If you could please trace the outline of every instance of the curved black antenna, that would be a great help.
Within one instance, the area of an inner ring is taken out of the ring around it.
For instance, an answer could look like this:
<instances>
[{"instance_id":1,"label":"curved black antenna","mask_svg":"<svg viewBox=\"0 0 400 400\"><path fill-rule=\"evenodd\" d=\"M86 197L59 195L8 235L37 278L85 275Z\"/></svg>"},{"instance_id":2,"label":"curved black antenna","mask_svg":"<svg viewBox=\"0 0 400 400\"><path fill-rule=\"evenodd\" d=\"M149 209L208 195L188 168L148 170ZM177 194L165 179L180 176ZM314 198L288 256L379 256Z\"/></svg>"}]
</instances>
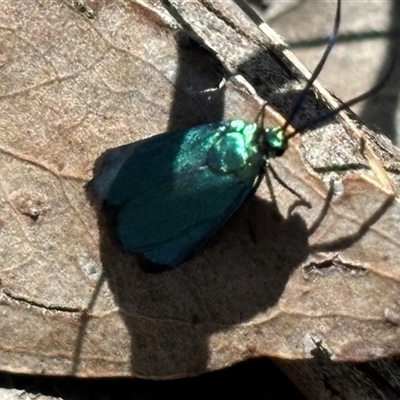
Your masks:
<instances>
[{"instance_id":1,"label":"curved black antenna","mask_svg":"<svg viewBox=\"0 0 400 400\"><path fill-rule=\"evenodd\" d=\"M281 129L284 133L291 122L300 109L303 104L304 100L307 95L309 90L319 75L336 41L338 33L340 23L341 11L341 0L337 0L337 5L334 26L333 30L329 37L328 44L322 57L312 74L305 87L302 91L295 104L289 116L284 124Z\"/></svg>"},{"instance_id":2,"label":"curved black antenna","mask_svg":"<svg viewBox=\"0 0 400 400\"><path fill-rule=\"evenodd\" d=\"M323 122L333 117L342 111L347 109L351 106L358 103L363 101L371 97L381 90L386 84L393 71L398 57L394 56L391 61L388 69L385 74L379 82L373 87L367 91L360 95L342 104L316 120L305 124L296 128L294 132L290 133L291 134L286 137L289 138L308 129L313 128L319 125Z\"/></svg>"}]
</instances>

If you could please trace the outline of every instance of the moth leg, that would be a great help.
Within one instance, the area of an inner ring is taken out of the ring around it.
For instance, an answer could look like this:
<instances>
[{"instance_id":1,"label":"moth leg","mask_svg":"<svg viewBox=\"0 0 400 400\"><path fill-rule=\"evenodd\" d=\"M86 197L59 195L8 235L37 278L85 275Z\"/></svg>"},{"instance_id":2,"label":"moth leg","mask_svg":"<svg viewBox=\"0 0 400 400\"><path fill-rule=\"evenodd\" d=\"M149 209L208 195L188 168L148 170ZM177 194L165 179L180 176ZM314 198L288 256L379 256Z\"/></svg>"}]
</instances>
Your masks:
<instances>
[{"instance_id":1,"label":"moth leg","mask_svg":"<svg viewBox=\"0 0 400 400\"><path fill-rule=\"evenodd\" d=\"M328 193L326 197L322 208L318 216L311 226L308 230L308 235L312 235L316 231L327 214L328 209L332 200L334 193L334 181L330 179ZM268 166L275 179L287 190L299 199L293 203L288 210L288 214L291 215L297 206L304 206L311 210L311 203L289 186L282 180L272 166Z\"/></svg>"},{"instance_id":2,"label":"moth leg","mask_svg":"<svg viewBox=\"0 0 400 400\"><path fill-rule=\"evenodd\" d=\"M272 166L273 165L269 165L268 168L271 173L276 181L288 191L296 197L299 198L289 207L288 214L290 216L298 206L303 206L309 209L311 208L311 203L305 199L302 195L298 193L287 184L284 180L280 178L278 174ZM265 173L267 180L267 184L270 191L272 200L278 210L277 205L276 198L273 191L271 181L269 176L267 168Z\"/></svg>"},{"instance_id":3,"label":"moth leg","mask_svg":"<svg viewBox=\"0 0 400 400\"><path fill-rule=\"evenodd\" d=\"M334 181L332 178L329 182L329 189L322 208L318 216L308 230L308 235L311 236L318 228L327 214L328 210L334 194Z\"/></svg>"}]
</instances>

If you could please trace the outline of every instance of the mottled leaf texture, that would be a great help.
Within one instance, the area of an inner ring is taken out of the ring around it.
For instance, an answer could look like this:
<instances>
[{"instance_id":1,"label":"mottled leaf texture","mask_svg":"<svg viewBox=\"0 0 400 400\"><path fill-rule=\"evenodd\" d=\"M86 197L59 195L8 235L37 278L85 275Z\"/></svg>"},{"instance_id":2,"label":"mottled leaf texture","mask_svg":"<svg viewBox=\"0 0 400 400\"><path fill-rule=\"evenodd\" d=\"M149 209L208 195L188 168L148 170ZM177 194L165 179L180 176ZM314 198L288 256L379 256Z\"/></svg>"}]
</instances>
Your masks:
<instances>
[{"instance_id":1,"label":"mottled leaf texture","mask_svg":"<svg viewBox=\"0 0 400 400\"><path fill-rule=\"evenodd\" d=\"M294 139L283 158L272 162L271 188L263 181L255 197L245 203L201 253L177 269L161 274L144 273L134 255L124 254L95 205L90 204L85 188L97 158L106 150L166 131L185 129L198 124L236 118L255 121L263 100L267 101L265 124L280 124L288 113L306 72L270 30L267 35L231 1L139 0L91 1L85 9L74 1L4 1L0 5L1 32L0 201L0 368L11 372L87 376L132 376L161 379L190 376L217 369L251 357L266 355L288 360L311 358L320 345L337 361L368 360L397 354L400 348L400 209L397 197L399 151L347 115ZM322 87L317 98L309 100L297 124L315 118L337 102Z\"/></svg>"}]
</instances>

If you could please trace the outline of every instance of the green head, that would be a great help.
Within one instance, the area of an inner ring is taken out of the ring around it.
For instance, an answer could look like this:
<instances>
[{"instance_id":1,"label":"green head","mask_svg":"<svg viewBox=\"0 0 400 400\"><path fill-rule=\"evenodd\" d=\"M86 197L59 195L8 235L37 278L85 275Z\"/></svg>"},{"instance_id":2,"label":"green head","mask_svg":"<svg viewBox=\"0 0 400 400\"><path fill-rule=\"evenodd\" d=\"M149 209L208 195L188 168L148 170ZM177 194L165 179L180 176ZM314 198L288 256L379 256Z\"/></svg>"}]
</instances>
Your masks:
<instances>
[{"instance_id":1,"label":"green head","mask_svg":"<svg viewBox=\"0 0 400 400\"><path fill-rule=\"evenodd\" d=\"M278 126L279 127L269 128L265 129L262 138L262 143L264 150L265 155L268 157L275 157L283 155L286 150L288 146L288 139L285 134L284 130Z\"/></svg>"}]
</instances>

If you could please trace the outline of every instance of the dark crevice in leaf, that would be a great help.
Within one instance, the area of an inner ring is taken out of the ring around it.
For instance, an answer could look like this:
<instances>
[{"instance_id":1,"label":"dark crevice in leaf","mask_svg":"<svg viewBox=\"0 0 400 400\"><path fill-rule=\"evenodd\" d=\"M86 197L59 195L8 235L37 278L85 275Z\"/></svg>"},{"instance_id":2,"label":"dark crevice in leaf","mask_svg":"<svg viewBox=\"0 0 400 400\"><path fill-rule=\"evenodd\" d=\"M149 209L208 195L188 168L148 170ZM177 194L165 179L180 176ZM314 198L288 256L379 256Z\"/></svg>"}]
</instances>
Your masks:
<instances>
[{"instance_id":1,"label":"dark crevice in leaf","mask_svg":"<svg viewBox=\"0 0 400 400\"><path fill-rule=\"evenodd\" d=\"M336 172L341 172L358 171L356 170L363 171L367 169L368 169L364 164L354 163L355 164L351 163L350 164L342 165L331 165L328 167L313 167L313 170L318 173L322 174Z\"/></svg>"},{"instance_id":2,"label":"dark crevice in leaf","mask_svg":"<svg viewBox=\"0 0 400 400\"><path fill-rule=\"evenodd\" d=\"M36 302L32 300L29 300L23 297L14 295L9 292L8 291L3 289L2 291L6 296L15 301L26 304L30 307L34 307L51 311L55 311L71 313L81 313L83 309L71 307L55 306L46 305Z\"/></svg>"}]
</instances>

